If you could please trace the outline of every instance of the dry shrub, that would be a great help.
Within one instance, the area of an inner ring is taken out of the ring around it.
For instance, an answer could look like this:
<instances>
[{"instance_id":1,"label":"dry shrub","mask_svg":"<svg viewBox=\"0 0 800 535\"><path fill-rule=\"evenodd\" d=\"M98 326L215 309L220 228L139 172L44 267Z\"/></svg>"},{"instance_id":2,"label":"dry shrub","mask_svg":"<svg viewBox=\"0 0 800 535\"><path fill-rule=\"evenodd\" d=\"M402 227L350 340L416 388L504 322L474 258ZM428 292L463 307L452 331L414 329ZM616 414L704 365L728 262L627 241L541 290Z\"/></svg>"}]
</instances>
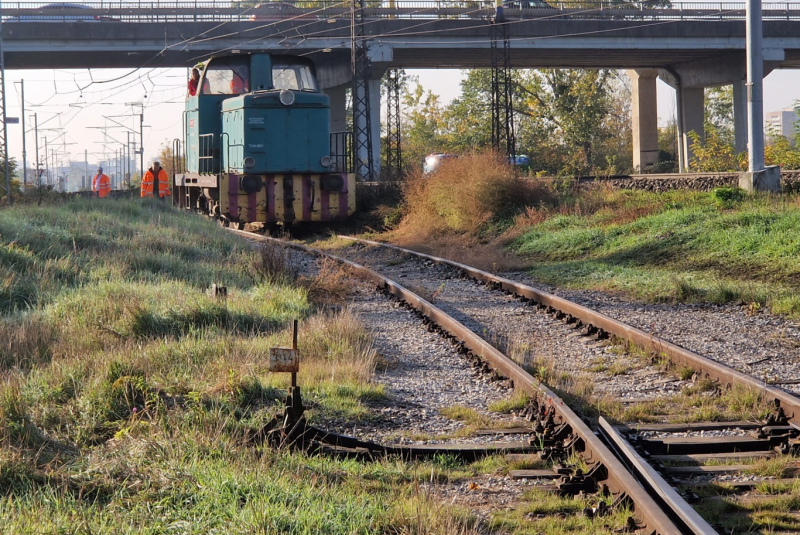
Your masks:
<instances>
[{"instance_id":1,"label":"dry shrub","mask_svg":"<svg viewBox=\"0 0 800 535\"><path fill-rule=\"evenodd\" d=\"M319 305L330 305L343 303L353 286L348 267L330 258L322 257L317 262L318 273L314 278L304 278L298 282L308 290L308 299Z\"/></svg>"},{"instance_id":2,"label":"dry shrub","mask_svg":"<svg viewBox=\"0 0 800 535\"><path fill-rule=\"evenodd\" d=\"M292 260L290 247L270 242L260 244L257 255L252 267L260 280L258 281L273 284L284 284L292 282L296 280L298 275L298 271L297 267Z\"/></svg>"},{"instance_id":3,"label":"dry shrub","mask_svg":"<svg viewBox=\"0 0 800 535\"><path fill-rule=\"evenodd\" d=\"M540 181L516 176L513 169L495 152L476 152L459 158L446 160L436 172L430 175L423 175L420 171L408 177L403 191L406 214L398 229L398 236L420 240L444 234L465 234L475 236L482 234L493 223L512 218L524 210L526 206L538 204L550 196L549 189Z\"/></svg>"}]
</instances>

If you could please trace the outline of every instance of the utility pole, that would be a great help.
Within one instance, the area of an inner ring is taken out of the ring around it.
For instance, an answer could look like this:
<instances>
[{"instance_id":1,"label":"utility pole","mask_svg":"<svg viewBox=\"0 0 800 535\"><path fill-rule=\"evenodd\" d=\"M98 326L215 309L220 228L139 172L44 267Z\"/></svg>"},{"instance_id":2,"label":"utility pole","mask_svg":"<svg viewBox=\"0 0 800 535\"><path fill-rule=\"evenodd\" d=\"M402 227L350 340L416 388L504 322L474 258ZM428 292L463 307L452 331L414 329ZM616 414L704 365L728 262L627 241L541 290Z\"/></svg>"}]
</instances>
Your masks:
<instances>
[{"instance_id":1,"label":"utility pole","mask_svg":"<svg viewBox=\"0 0 800 535\"><path fill-rule=\"evenodd\" d=\"M44 139L45 161L45 179L46 183L49 183L50 178L49 177L49 158L48 153L47 138L45 135Z\"/></svg>"},{"instance_id":2,"label":"utility pole","mask_svg":"<svg viewBox=\"0 0 800 535\"><path fill-rule=\"evenodd\" d=\"M7 140L7 126L5 80L4 58L2 34L2 16L0 16L0 93L2 93L1 106L2 104L2 139L0 145L5 162L6 192L8 205L12 205L11 184Z\"/></svg>"},{"instance_id":3,"label":"utility pole","mask_svg":"<svg viewBox=\"0 0 800 535\"><path fill-rule=\"evenodd\" d=\"M83 189L87 189L87 182L91 183L92 182L89 175L88 166L88 149L85 149L85 176L84 182L82 185Z\"/></svg>"},{"instance_id":4,"label":"utility pole","mask_svg":"<svg viewBox=\"0 0 800 535\"><path fill-rule=\"evenodd\" d=\"M25 116L25 104L24 79L20 80L21 88L21 111L22 133L22 147L23 169L23 188L27 188L27 166L26 143Z\"/></svg>"},{"instance_id":5,"label":"utility pole","mask_svg":"<svg viewBox=\"0 0 800 535\"><path fill-rule=\"evenodd\" d=\"M740 175L740 187L748 191L771 191L776 192L780 190L780 168L776 166L765 167L764 162L763 101L763 25L761 0L747 0L746 7L746 50L747 72L748 136L748 172Z\"/></svg>"},{"instance_id":6,"label":"utility pole","mask_svg":"<svg viewBox=\"0 0 800 535\"><path fill-rule=\"evenodd\" d=\"M36 164L37 183L37 187L41 187L41 175L40 171L39 148L38 125L38 117L36 113L34 113L35 135Z\"/></svg>"},{"instance_id":7,"label":"utility pole","mask_svg":"<svg viewBox=\"0 0 800 535\"><path fill-rule=\"evenodd\" d=\"M750 143L748 144L749 172L761 171L764 167L763 112L763 32L761 0L748 0L746 7L747 56L748 121L750 129L749 136Z\"/></svg>"}]
</instances>

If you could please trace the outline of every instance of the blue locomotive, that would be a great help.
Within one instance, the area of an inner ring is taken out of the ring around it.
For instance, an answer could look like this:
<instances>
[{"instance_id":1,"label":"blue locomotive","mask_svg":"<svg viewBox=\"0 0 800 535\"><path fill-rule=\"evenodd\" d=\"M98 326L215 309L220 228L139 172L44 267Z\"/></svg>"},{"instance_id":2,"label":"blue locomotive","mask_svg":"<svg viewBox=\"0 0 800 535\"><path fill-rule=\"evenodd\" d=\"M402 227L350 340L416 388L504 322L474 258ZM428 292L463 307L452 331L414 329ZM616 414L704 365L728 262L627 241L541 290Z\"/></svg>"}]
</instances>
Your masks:
<instances>
[{"instance_id":1,"label":"blue locomotive","mask_svg":"<svg viewBox=\"0 0 800 535\"><path fill-rule=\"evenodd\" d=\"M351 215L355 207L355 176L348 167L351 163L349 133L330 133L329 97L319 92L313 65L308 59L291 56L264 54L238 54L221 57L214 57L202 64L200 80L194 82L196 90L188 95L184 115L184 140L174 142L173 153L181 155L185 146L185 162L176 162L173 180L173 202L183 208L196 210L219 219L221 224L243 228L245 223L285 223L341 220Z\"/></svg>"}]
</instances>

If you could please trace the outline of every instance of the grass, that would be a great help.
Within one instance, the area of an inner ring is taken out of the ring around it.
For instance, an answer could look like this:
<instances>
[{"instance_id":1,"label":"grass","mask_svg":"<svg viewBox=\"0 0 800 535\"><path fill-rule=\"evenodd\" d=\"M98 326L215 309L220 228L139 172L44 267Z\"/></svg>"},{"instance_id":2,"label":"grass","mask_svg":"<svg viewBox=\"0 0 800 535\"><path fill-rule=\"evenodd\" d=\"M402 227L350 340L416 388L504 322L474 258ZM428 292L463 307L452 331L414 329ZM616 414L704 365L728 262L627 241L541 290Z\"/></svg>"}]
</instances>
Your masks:
<instances>
[{"instance_id":1,"label":"grass","mask_svg":"<svg viewBox=\"0 0 800 535\"><path fill-rule=\"evenodd\" d=\"M0 210L0 493L0 521L3 532L182 533L482 533L480 521L461 508L439 503L414 488L431 473L429 465L389 459L364 464L263 448L251 438L281 406L289 376L267 372L269 348L291 345L291 319L300 318L299 342L302 358L299 378L311 421L324 424L327 419L368 419L367 402L387 396L371 378L378 359L363 326L346 311L328 312L317 304L340 297L346 273L325 282L298 280L285 252L255 248L208 222L152 200L105 201L75 199L41 207L21 206ZM465 468L435 466L445 481ZM223 300L208 294L211 284L228 287Z\"/></svg>"},{"instance_id":2,"label":"grass","mask_svg":"<svg viewBox=\"0 0 800 535\"><path fill-rule=\"evenodd\" d=\"M518 218L515 230L518 236L511 246L514 252L530 259L532 276L547 283L577 288L587 288L624 293L641 300L660 302L680 302L743 303L756 312L763 305L775 312L795 316L800 315L800 300L796 297L799 241L794 230L800 220L800 202L795 195L748 197L731 204L720 205L713 193L680 191L657 193L597 188L572 197L562 198L557 206L530 207L526 216Z\"/></svg>"}]
</instances>

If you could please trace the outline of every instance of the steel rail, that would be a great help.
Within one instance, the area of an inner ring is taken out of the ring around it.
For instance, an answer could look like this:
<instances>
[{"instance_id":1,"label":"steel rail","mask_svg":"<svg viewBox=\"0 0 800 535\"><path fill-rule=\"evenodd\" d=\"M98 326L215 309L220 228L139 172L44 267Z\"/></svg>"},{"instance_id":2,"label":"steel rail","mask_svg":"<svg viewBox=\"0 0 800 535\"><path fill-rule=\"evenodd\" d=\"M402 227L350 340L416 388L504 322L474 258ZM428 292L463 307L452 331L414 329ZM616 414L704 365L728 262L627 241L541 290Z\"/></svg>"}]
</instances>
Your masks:
<instances>
[{"instance_id":1,"label":"steel rail","mask_svg":"<svg viewBox=\"0 0 800 535\"><path fill-rule=\"evenodd\" d=\"M626 462L640 477L640 481L655 493L664 503L668 511L678 516L696 535L713 535L718 532L690 506L663 478L646 460L639 455L622 435L601 415L598 420L601 432Z\"/></svg>"},{"instance_id":2,"label":"steel rail","mask_svg":"<svg viewBox=\"0 0 800 535\"><path fill-rule=\"evenodd\" d=\"M600 463L606 468L608 487L618 496L623 494L629 497L634 505L634 510L640 524L646 526L647 532L661 535L686 533L665 514L648 493L582 419L554 393L528 373L512 360L468 328L431 303L396 282L381 275L369 268L337 256L299 244L228 228L233 233L251 239L270 242L290 247L314 256L324 256L347 266L355 273L392 295L404 301L433 322L449 335L462 342L464 347L488 363L498 372L512 380L515 388L534 396L543 396L555 409L562 422L569 425L573 433L581 438L584 446L583 455L588 465Z\"/></svg>"},{"instance_id":3,"label":"steel rail","mask_svg":"<svg viewBox=\"0 0 800 535\"><path fill-rule=\"evenodd\" d=\"M763 395L779 401L789 420L795 424L800 426L800 398L741 372L663 339L583 306L524 284L500 277L467 265L400 247L343 235L338 235L339 238L370 245L385 247L441 264L449 265L463 271L473 279L489 284L493 284L506 291L552 308L579 320L584 324L595 327L653 353L667 356L674 364L690 367L705 376L722 384L727 388L737 384L761 391Z\"/></svg>"}]
</instances>

